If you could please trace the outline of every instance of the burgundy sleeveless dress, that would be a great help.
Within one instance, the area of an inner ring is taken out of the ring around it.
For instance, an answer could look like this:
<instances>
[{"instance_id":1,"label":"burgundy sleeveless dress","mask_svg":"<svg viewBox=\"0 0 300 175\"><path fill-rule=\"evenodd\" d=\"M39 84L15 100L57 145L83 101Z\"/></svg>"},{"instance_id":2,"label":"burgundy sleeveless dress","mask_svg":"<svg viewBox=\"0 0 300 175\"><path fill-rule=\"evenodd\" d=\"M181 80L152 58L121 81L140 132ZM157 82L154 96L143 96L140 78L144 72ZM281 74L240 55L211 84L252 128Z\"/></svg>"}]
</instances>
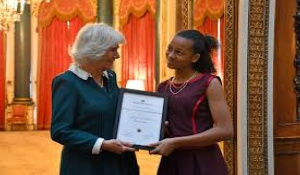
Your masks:
<instances>
[{"instance_id":1,"label":"burgundy sleeveless dress","mask_svg":"<svg viewBox=\"0 0 300 175\"><path fill-rule=\"evenodd\" d=\"M177 94L170 93L170 80L161 83L158 87L158 91L169 96L169 100L167 118L169 122L169 131L167 137L177 137L191 135L203 132L213 127L213 121L206 96L206 89L213 78L219 78L210 74L203 74L189 81L186 87L182 91ZM219 147L217 143L209 146L196 148L187 148L180 150L175 150L171 155L162 157L157 174L160 175L227 175L228 171L226 165ZM177 92L173 86L173 92Z\"/></svg>"}]
</instances>

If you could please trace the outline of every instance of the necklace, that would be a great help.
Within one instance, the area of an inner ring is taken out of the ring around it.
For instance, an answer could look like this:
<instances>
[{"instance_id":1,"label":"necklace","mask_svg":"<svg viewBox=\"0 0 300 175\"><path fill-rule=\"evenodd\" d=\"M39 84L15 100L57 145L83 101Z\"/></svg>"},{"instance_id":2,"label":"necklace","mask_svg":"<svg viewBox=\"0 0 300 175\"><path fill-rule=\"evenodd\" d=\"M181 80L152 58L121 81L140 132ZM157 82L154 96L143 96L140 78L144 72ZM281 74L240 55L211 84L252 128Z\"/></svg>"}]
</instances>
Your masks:
<instances>
[{"instance_id":1,"label":"necklace","mask_svg":"<svg viewBox=\"0 0 300 175\"><path fill-rule=\"evenodd\" d=\"M175 77L172 78L169 85L169 89L172 94L175 95L179 93L184 90L190 80L195 77L198 73L199 72L195 72L194 74L190 76L188 80L185 81L182 85L178 86L177 87L174 83L174 79ZM178 91L174 92L172 88L173 87Z\"/></svg>"},{"instance_id":2,"label":"necklace","mask_svg":"<svg viewBox=\"0 0 300 175\"><path fill-rule=\"evenodd\" d=\"M173 79L175 78L172 78L172 86L176 89L180 89L184 86L186 85L187 81L186 81L179 86L178 87L175 83L174 85Z\"/></svg>"}]
</instances>

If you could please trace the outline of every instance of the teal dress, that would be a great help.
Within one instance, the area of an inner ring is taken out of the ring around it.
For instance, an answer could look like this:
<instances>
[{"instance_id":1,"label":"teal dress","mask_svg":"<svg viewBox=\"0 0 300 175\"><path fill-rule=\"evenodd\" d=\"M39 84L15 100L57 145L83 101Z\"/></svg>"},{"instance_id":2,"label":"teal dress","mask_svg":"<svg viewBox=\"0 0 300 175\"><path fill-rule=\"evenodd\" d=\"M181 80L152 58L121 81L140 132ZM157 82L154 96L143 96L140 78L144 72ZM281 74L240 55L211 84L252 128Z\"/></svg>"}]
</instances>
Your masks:
<instances>
[{"instance_id":1,"label":"teal dress","mask_svg":"<svg viewBox=\"0 0 300 175\"><path fill-rule=\"evenodd\" d=\"M120 155L103 150L99 155L92 154L93 147L99 136L107 140L113 138L113 129L115 121L116 107L119 89L116 83L116 76L114 72L110 70L108 72L109 79L105 79L105 86L102 88L90 77L85 80L80 78L72 72L68 71L55 77L52 83L52 113L51 136L53 140L63 145L61 160L60 175L135 175L139 174L139 169L134 152L127 152Z\"/></svg>"}]
</instances>

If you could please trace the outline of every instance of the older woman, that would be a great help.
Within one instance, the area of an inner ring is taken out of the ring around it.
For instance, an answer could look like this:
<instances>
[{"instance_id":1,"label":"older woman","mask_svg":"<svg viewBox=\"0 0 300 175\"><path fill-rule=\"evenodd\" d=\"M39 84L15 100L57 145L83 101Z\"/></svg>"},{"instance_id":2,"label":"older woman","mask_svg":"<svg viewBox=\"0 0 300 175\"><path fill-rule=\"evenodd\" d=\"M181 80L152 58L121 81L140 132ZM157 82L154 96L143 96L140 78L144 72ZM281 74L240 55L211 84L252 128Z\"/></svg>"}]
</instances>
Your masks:
<instances>
[{"instance_id":1,"label":"older woman","mask_svg":"<svg viewBox=\"0 0 300 175\"><path fill-rule=\"evenodd\" d=\"M139 174L139 170L133 148L127 143L112 139L118 93L119 90L116 81L116 74L111 70L114 60L119 58L118 49L118 44L126 42L123 36L112 28L104 24L88 24L79 31L74 44L69 54L74 58L75 62L71 64L69 70L55 77L52 83L52 113L51 136L53 140L63 145L60 174L65 175L92 175L96 174L107 175L132 175Z\"/></svg>"}]
</instances>

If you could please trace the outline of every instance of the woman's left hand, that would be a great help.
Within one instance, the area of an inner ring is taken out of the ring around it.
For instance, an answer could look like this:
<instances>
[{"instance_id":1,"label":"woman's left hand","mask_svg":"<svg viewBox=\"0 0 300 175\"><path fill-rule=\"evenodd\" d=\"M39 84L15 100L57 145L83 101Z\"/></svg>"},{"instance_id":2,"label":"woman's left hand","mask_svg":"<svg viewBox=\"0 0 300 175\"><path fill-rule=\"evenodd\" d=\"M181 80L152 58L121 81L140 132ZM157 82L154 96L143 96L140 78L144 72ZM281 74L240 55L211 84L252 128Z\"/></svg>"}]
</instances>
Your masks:
<instances>
[{"instance_id":1,"label":"woman's left hand","mask_svg":"<svg viewBox=\"0 0 300 175\"><path fill-rule=\"evenodd\" d=\"M156 143L148 145L150 146L157 147L151 151L150 150L150 154L158 154L164 156L169 156L176 148L174 142L174 138L167 138L165 139L160 141Z\"/></svg>"}]
</instances>

